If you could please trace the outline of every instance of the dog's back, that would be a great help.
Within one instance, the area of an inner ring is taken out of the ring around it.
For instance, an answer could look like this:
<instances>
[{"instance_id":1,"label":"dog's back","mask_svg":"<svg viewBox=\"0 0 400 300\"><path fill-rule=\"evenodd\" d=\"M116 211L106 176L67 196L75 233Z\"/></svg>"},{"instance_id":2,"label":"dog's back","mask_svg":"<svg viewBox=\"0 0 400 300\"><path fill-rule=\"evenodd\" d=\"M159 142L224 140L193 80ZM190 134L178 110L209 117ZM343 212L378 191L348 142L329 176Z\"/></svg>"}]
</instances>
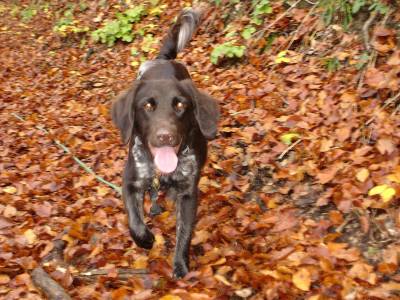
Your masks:
<instances>
[{"instance_id":1,"label":"dog's back","mask_svg":"<svg viewBox=\"0 0 400 300\"><path fill-rule=\"evenodd\" d=\"M192 9L184 9L179 15L174 25L169 29L168 33L163 40L159 54L155 60L143 62L139 69L138 79L145 80L148 78L155 79L167 79L172 77L180 80L189 79L190 76L184 65L173 60L176 59L178 53L183 50L190 40L196 30L199 23L200 16L200 12Z\"/></svg>"}]
</instances>

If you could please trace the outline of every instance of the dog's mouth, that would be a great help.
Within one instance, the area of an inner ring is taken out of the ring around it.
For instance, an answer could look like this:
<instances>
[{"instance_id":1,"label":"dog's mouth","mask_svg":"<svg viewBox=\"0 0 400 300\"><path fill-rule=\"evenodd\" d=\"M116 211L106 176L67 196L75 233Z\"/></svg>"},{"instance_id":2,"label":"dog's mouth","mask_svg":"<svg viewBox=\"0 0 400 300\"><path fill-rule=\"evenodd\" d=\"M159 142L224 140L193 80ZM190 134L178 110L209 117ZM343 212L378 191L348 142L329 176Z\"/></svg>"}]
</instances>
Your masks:
<instances>
[{"instance_id":1,"label":"dog's mouth","mask_svg":"<svg viewBox=\"0 0 400 300\"><path fill-rule=\"evenodd\" d=\"M151 153L153 157L153 160L155 165L160 172L164 174L168 174L173 172L176 170L178 163L178 159L177 154L179 150L180 146L180 144L174 147L172 146L153 147L150 143L149 148Z\"/></svg>"}]
</instances>

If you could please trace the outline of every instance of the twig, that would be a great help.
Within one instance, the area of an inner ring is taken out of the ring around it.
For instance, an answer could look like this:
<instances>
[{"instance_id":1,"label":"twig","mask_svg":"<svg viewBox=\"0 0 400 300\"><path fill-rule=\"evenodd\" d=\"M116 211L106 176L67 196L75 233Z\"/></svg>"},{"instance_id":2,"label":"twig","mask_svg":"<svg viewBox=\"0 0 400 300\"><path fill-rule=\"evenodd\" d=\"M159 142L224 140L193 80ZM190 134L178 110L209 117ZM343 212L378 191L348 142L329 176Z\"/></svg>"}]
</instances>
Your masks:
<instances>
[{"instance_id":1,"label":"twig","mask_svg":"<svg viewBox=\"0 0 400 300\"><path fill-rule=\"evenodd\" d=\"M90 281L97 280L95 279L99 276L109 275L109 270L105 269L95 269L84 272L75 274L74 273L74 277L86 281ZM142 276L147 274L151 274L145 269L117 269L117 276L116 278L120 280L127 280L133 276Z\"/></svg>"},{"instance_id":2,"label":"twig","mask_svg":"<svg viewBox=\"0 0 400 300\"><path fill-rule=\"evenodd\" d=\"M394 96L390 98L385 101L384 105L381 105L383 106L379 108L378 113L384 110L386 107L395 102L400 98L400 92ZM364 124L367 125L368 125L375 119L376 115L374 115Z\"/></svg>"},{"instance_id":3,"label":"twig","mask_svg":"<svg viewBox=\"0 0 400 300\"><path fill-rule=\"evenodd\" d=\"M342 232L345 226L351 222L354 218L352 214L348 214L345 218L343 222L337 227L335 231L339 233L343 233Z\"/></svg>"},{"instance_id":4,"label":"twig","mask_svg":"<svg viewBox=\"0 0 400 300\"><path fill-rule=\"evenodd\" d=\"M271 28L279 21L288 14L291 10L297 6L297 4L301 2L303 0L298 0L293 4L284 12L280 15L269 25L265 28L259 31L254 35L255 39L256 40L257 40L267 31Z\"/></svg>"},{"instance_id":5,"label":"twig","mask_svg":"<svg viewBox=\"0 0 400 300\"><path fill-rule=\"evenodd\" d=\"M120 275L144 275L149 274L148 270L146 269L117 269L117 274ZM93 276L99 276L106 275L110 272L109 271L108 269L93 269L88 271L77 274L79 276L84 276L88 277Z\"/></svg>"},{"instance_id":6,"label":"twig","mask_svg":"<svg viewBox=\"0 0 400 300\"><path fill-rule=\"evenodd\" d=\"M63 144L58 140L53 139L53 142L61 149L67 154L71 155L71 156L77 164L81 167L88 173L93 175L97 181L98 181L110 187L116 191L120 194L122 193L121 191L121 187L117 186L98 175L87 165L77 157L73 155L69 148ZM45 128L37 125L34 127L46 134L51 134ZM23 122L27 121L24 118L19 115L15 113L12 113L12 115L21 121Z\"/></svg>"},{"instance_id":7,"label":"twig","mask_svg":"<svg viewBox=\"0 0 400 300\"><path fill-rule=\"evenodd\" d=\"M289 49L293 43L295 39L297 34L300 30L300 29L308 19L315 9L319 3L319 1L317 1L308 12L306 16L304 17L302 21L299 25L295 31L289 44L286 48L287 49Z\"/></svg>"},{"instance_id":8,"label":"twig","mask_svg":"<svg viewBox=\"0 0 400 300\"><path fill-rule=\"evenodd\" d=\"M298 144L303 141L301 140L303 139L300 139L296 141L286 149L280 154L277 160L280 160L290 151Z\"/></svg>"},{"instance_id":9,"label":"twig","mask_svg":"<svg viewBox=\"0 0 400 300\"><path fill-rule=\"evenodd\" d=\"M37 267L32 271L31 275L32 281L36 287L44 293L48 299L53 300L70 300L71 298L59 284L54 280L44 271L42 267Z\"/></svg>"},{"instance_id":10,"label":"twig","mask_svg":"<svg viewBox=\"0 0 400 300\"><path fill-rule=\"evenodd\" d=\"M66 265L65 261L64 260L64 254L63 252L67 245L67 244L68 243L63 240L59 239L60 240L54 240L53 243L53 249L46 255L42 258L42 264L45 265L51 261L55 261L59 264Z\"/></svg>"},{"instance_id":11,"label":"twig","mask_svg":"<svg viewBox=\"0 0 400 300\"><path fill-rule=\"evenodd\" d=\"M370 27L372 23L375 19L377 15L377 13L376 11L372 11L369 17L365 23L364 24L362 29L363 35L364 45L366 50L369 51L370 51L371 47L370 43L369 30Z\"/></svg>"},{"instance_id":12,"label":"twig","mask_svg":"<svg viewBox=\"0 0 400 300\"><path fill-rule=\"evenodd\" d=\"M400 112L400 104L398 105L397 105L396 109L392 112L391 116L392 116L396 115L399 110Z\"/></svg>"},{"instance_id":13,"label":"twig","mask_svg":"<svg viewBox=\"0 0 400 300\"><path fill-rule=\"evenodd\" d=\"M364 66L361 71L360 74L358 81L357 90L360 91L361 91L361 89L363 85L364 78L366 71L366 66Z\"/></svg>"}]
</instances>

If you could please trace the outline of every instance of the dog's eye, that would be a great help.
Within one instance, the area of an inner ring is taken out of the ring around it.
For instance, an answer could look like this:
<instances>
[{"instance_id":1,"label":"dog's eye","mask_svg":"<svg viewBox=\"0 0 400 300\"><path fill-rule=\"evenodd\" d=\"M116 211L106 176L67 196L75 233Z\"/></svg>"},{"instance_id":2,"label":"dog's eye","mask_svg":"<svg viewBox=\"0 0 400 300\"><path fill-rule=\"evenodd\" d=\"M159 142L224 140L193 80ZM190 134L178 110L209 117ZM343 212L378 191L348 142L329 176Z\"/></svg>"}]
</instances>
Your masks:
<instances>
[{"instance_id":1,"label":"dog's eye","mask_svg":"<svg viewBox=\"0 0 400 300\"><path fill-rule=\"evenodd\" d=\"M175 104L176 109L180 111L184 110L186 107L186 106L183 102L179 101Z\"/></svg>"},{"instance_id":2,"label":"dog's eye","mask_svg":"<svg viewBox=\"0 0 400 300\"><path fill-rule=\"evenodd\" d=\"M154 110L154 104L149 102L146 102L144 105L144 109L147 111L151 111Z\"/></svg>"}]
</instances>

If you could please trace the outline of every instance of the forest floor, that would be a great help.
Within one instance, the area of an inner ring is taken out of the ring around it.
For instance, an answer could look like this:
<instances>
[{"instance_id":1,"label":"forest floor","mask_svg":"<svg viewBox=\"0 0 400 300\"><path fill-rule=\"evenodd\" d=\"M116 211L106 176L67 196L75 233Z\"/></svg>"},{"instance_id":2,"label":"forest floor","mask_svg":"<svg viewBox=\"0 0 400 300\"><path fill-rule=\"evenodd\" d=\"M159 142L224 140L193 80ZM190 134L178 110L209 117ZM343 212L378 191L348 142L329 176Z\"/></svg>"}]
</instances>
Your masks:
<instances>
[{"instance_id":1,"label":"forest floor","mask_svg":"<svg viewBox=\"0 0 400 300\"><path fill-rule=\"evenodd\" d=\"M129 235L126 216L118 191L100 182L77 163L74 157L79 158L99 176L119 187L127 150L109 116L111 100L134 80L141 58L154 58L161 39L185 3L181 1L163 1L148 10L147 15L132 27L134 31L146 30L150 36L139 36L131 43L117 42L112 48L89 40L86 33L67 32L64 37L54 31L55 22L71 7L61 1L39 7L30 15L28 1L19 1L18 5L8 1L0 4L0 299L42 299L44 295L32 279L32 271L40 266L74 299L399 299L400 295L400 117L400 65L399 34L390 24L400 22L400 12L393 11L375 20L366 32L346 30L339 24L327 26L321 22L317 6L289 7L282 1L270 1L272 11L249 40L237 35L249 22L244 4L209 5L199 31L178 59L186 63L196 85L218 99L222 114L217 138L209 143L209 157L200 181L201 198L191 252L191 272L182 280L173 280L171 264L175 240L174 201L160 199L167 210L157 217L147 218L150 205L146 200L146 220L156 237L156 243L150 251L136 247ZM72 10L76 23L94 30L122 8L119 1L89 1L84 8L81 1ZM216 65L210 62L212 48L233 38L247 49L240 59L221 59ZM55 141L69 147L67 154Z\"/></svg>"}]
</instances>

